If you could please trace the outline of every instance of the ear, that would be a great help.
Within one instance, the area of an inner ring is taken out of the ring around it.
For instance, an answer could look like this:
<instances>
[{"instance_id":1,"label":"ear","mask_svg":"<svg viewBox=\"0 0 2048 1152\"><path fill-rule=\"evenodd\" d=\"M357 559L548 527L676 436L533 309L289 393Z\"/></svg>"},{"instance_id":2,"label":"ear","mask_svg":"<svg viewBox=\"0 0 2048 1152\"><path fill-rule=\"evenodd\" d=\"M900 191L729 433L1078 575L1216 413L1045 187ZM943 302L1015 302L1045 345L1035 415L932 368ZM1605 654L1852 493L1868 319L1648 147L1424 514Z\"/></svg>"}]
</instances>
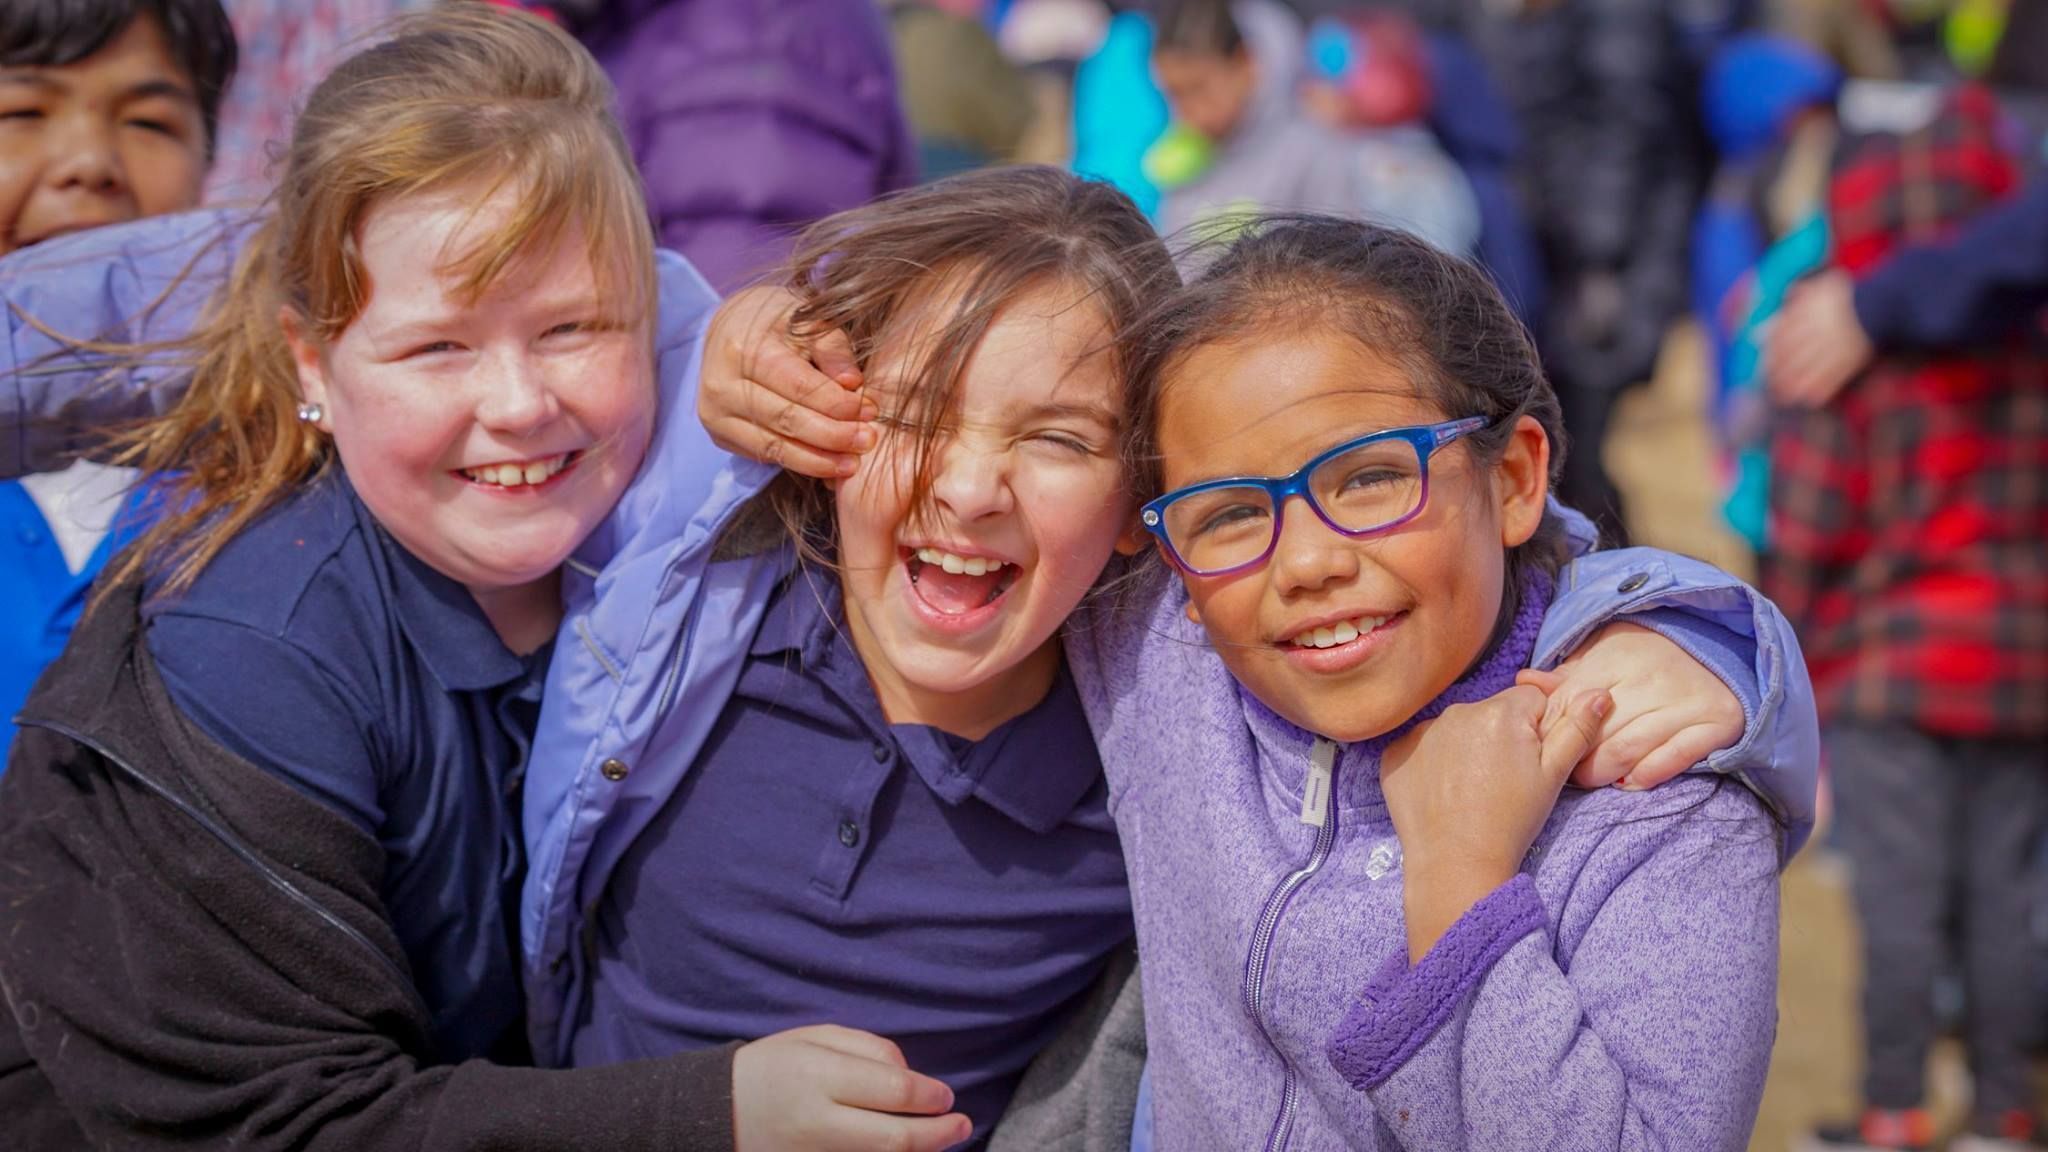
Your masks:
<instances>
[{"instance_id":1,"label":"ear","mask_svg":"<svg viewBox=\"0 0 2048 1152\"><path fill-rule=\"evenodd\" d=\"M279 323L291 352L299 383L300 397L306 402L320 406L324 412L328 407L327 378L320 348L309 336L299 315L290 307L282 307L279 314ZM324 431L331 431L331 419L325 414L317 425Z\"/></svg>"},{"instance_id":2,"label":"ear","mask_svg":"<svg viewBox=\"0 0 2048 1152\"><path fill-rule=\"evenodd\" d=\"M1549 439L1541 425L1532 415L1519 417L1502 454L1492 469L1503 547L1511 548L1523 544L1533 536L1541 522L1547 499L1550 456Z\"/></svg>"},{"instance_id":3,"label":"ear","mask_svg":"<svg viewBox=\"0 0 2048 1152\"><path fill-rule=\"evenodd\" d=\"M1137 556L1148 544L1151 535L1143 526L1136 513L1133 513L1123 533L1119 536L1115 546L1116 552L1126 557Z\"/></svg>"}]
</instances>

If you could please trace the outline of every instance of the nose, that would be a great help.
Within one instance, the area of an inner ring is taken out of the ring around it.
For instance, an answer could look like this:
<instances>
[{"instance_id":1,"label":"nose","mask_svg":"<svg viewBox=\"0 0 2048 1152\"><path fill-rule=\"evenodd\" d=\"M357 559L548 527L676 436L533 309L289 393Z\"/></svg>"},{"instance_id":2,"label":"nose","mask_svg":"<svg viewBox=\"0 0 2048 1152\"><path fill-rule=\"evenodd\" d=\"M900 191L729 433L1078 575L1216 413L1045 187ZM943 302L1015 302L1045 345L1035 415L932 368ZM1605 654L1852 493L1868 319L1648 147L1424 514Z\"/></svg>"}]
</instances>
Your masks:
<instances>
[{"instance_id":1,"label":"nose","mask_svg":"<svg viewBox=\"0 0 2048 1152\"><path fill-rule=\"evenodd\" d=\"M477 384L479 389L476 417L479 425L495 433L514 438L528 436L543 428L559 414L559 402L544 370L524 353L513 352L486 359L479 367Z\"/></svg>"},{"instance_id":2,"label":"nose","mask_svg":"<svg viewBox=\"0 0 2048 1152\"><path fill-rule=\"evenodd\" d=\"M1340 535L1320 518L1301 496L1295 496L1282 508L1278 537L1269 563L1275 588L1283 595L1310 593L1346 582L1357 577L1361 569L1357 542Z\"/></svg>"},{"instance_id":3,"label":"nose","mask_svg":"<svg viewBox=\"0 0 2048 1152\"><path fill-rule=\"evenodd\" d=\"M930 492L934 502L952 518L963 523L1009 512L1014 508L1014 497L1010 487L1006 453L977 446L956 435L938 447Z\"/></svg>"},{"instance_id":4,"label":"nose","mask_svg":"<svg viewBox=\"0 0 2048 1152\"><path fill-rule=\"evenodd\" d=\"M60 190L102 196L126 196L127 180L114 137L114 128L99 116L78 114L60 117L46 136L53 160L50 170L50 181Z\"/></svg>"}]
</instances>

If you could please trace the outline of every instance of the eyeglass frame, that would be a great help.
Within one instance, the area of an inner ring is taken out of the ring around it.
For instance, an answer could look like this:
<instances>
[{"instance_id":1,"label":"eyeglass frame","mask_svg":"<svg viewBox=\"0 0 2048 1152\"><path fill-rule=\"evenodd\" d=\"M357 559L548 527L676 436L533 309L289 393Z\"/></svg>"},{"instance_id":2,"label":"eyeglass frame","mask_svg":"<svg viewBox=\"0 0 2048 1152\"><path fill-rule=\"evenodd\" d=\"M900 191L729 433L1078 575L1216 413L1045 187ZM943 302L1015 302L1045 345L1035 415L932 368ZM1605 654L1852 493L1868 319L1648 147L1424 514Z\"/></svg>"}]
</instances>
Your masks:
<instances>
[{"instance_id":1,"label":"eyeglass frame","mask_svg":"<svg viewBox=\"0 0 2048 1152\"><path fill-rule=\"evenodd\" d=\"M1168 492L1141 506L1140 522L1159 542L1167 557L1181 570L1203 578L1222 577L1257 568L1269 561L1279 542L1284 525L1285 506L1298 495L1327 527L1348 539L1362 539L1389 532L1417 518L1427 506L1431 460L1439 449L1489 427L1495 422L1489 417L1476 416L1433 424L1386 429L1347 441L1320 453L1287 477L1227 477L1205 481ZM1378 441L1405 440L1416 450L1421 467L1421 490L1415 508L1396 520L1355 531L1340 526L1326 513L1308 486L1309 477L1323 464ZM1262 488L1273 502L1274 520L1268 544L1256 558L1225 568L1205 572L1184 561L1172 541L1165 526L1165 509L1184 498L1225 487Z\"/></svg>"}]
</instances>

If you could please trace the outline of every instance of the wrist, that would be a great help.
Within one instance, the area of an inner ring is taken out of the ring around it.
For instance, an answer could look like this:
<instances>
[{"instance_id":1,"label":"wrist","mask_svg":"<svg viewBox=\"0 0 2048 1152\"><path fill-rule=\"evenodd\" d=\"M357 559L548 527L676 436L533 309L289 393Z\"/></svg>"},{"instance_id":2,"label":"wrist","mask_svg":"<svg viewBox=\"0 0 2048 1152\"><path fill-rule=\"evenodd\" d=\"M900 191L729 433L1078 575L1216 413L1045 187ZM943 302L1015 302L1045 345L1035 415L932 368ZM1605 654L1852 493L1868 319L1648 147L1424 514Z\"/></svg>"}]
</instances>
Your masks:
<instances>
[{"instance_id":1,"label":"wrist","mask_svg":"<svg viewBox=\"0 0 2048 1152\"><path fill-rule=\"evenodd\" d=\"M1512 879L1519 869L1512 863L1480 860L1435 861L1409 859L1404 865L1404 916L1407 930L1410 964L1419 963L1442 936L1481 900Z\"/></svg>"}]
</instances>

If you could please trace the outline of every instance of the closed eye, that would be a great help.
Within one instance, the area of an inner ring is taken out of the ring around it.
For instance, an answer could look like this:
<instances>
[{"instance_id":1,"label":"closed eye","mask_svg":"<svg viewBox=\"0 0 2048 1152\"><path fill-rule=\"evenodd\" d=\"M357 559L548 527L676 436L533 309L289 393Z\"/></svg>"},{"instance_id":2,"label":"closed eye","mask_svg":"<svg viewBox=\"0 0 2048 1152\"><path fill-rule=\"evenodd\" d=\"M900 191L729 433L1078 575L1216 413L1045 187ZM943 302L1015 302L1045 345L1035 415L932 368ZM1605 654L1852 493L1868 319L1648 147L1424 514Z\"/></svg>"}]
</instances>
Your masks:
<instances>
[{"instance_id":1,"label":"closed eye","mask_svg":"<svg viewBox=\"0 0 2048 1152\"><path fill-rule=\"evenodd\" d=\"M1095 455L1095 450L1093 446L1070 434L1055 432L1036 433L1034 439L1057 446L1081 455Z\"/></svg>"},{"instance_id":2,"label":"closed eye","mask_svg":"<svg viewBox=\"0 0 2048 1152\"><path fill-rule=\"evenodd\" d=\"M166 121L148 118L134 118L126 122L128 126L139 128L172 138L182 138L182 134L176 126Z\"/></svg>"},{"instance_id":3,"label":"closed eye","mask_svg":"<svg viewBox=\"0 0 2048 1152\"><path fill-rule=\"evenodd\" d=\"M419 357L460 350L460 345L452 341L444 340L422 344L404 353L403 359L411 359Z\"/></svg>"},{"instance_id":4,"label":"closed eye","mask_svg":"<svg viewBox=\"0 0 2048 1152\"><path fill-rule=\"evenodd\" d=\"M20 121L24 122L43 119L44 115L43 110L36 108L20 108L0 111L0 121Z\"/></svg>"}]
</instances>

